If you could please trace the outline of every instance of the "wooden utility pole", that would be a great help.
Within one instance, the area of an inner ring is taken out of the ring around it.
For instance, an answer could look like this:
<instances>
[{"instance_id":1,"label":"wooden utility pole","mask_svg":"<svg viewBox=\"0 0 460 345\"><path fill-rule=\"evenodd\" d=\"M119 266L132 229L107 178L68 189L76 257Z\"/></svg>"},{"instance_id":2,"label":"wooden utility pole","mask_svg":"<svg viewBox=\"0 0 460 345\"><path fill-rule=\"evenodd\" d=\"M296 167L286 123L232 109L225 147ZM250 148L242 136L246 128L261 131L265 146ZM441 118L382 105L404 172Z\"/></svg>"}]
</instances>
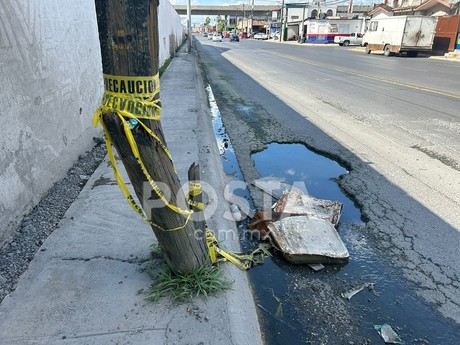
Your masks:
<instances>
[{"instance_id":1,"label":"wooden utility pole","mask_svg":"<svg viewBox=\"0 0 460 345\"><path fill-rule=\"evenodd\" d=\"M159 67L158 56L158 19L157 14L158 0L95 0L105 83L105 97L111 87L107 76L124 76L126 80L132 77L147 77L157 75ZM158 193L147 187L146 173L142 170L129 142L123 123L116 111L102 108L101 118L107 129L125 168L137 196L143 205L145 212L152 224L152 228L158 240L168 266L174 271L184 273L191 273L194 268L207 264L208 251L206 246L204 229L196 229L192 221L187 222L187 218L166 206L147 209L148 205L145 201L149 199L160 202ZM132 133L138 149L140 158L152 180L168 185L171 191L170 204L186 208L185 196L180 189L180 184L173 165L161 143L166 144L160 122L150 119L140 119L159 139L154 139L142 125L133 126ZM164 231L180 227L180 230ZM158 93L153 99L160 98Z\"/></svg>"}]
</instances>

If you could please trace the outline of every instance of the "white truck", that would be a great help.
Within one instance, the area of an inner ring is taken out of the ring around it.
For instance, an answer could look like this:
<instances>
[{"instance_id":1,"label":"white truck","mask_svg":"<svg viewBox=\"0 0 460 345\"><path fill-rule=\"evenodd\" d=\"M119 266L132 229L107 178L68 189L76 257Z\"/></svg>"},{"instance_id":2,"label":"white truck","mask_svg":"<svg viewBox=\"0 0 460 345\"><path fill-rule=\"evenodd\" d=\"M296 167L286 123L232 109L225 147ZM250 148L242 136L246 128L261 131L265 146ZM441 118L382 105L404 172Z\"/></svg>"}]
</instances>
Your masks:
<instances>
[{"instance_id":1,"label":"white truck","mask_svg":"<svg viewBox=\"0 0 460 345\"><path fill-rule=\"evenodd\" d=\"M437 17L417 16L394 16L390 17L377 19L372 19L369 23L368 29L363 38L363 44L366 48L367 55L372 51L383 51L385 56L389 56L398 53L407 53L407 56L416 57L420 51L431 51L433 43L437 22Z\"/></svg>"},{"instance_id":2,"label":"white truck","mask_svg":"<svg viewBox=\"0 0 460 345\"><path fill-rule=\"evenodd\" d=\"M361 33L357 33L353 32L348 35L339 35L334 37L334 43L338 43L340 45L338 46L358 45L362 45L363 41L363 34Z\"/></svg>"}]
</instances>

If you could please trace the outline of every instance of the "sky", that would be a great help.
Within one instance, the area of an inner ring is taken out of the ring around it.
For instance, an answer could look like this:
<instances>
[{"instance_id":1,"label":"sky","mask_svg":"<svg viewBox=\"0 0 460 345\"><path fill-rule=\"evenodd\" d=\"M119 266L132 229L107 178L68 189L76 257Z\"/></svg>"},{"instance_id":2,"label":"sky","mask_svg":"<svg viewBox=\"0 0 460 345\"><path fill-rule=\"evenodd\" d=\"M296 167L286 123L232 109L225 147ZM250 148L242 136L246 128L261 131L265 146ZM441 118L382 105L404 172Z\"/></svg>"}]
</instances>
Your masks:
<instances>
[{"instance_id":1,"label":"sky","mask_svg":"<svg viewBox=\"0 0 460 345\"><path fill-rule=\"evenodd\" d=\"M252 4L252 0L242 1L244 0L223 0L225 1L219 0L191 0L191 5L225 5L248 4ZM281 1L273 0L254 0L254 5L274 5L281 4ZM189 2L186 0L170 0L170 3L174 5L185 5ZM299 2L306 2L303 0L295 0L291 1L287 1L292 3Z\"/></svg>"},{"instance_id":2,"label":"sky","mask_svg":"<svg viewBox=\"0 0 460 345\"><path fill-rule=\"evenodd\" d=\"M191 5L223 5L250 4L254 1L254 5L281 5L282 1L281 0L191 0ZM378 3L384 1L370 0L354 0L354 3L359 4L370 4L374 2ZM188 0L168 0L173 5L187 5ZM314 2L318 0L285 0L285 3L297 3ZM321 2L334 2L336 1L330 0L321 0Z\"/></svg>"}]
</instances>

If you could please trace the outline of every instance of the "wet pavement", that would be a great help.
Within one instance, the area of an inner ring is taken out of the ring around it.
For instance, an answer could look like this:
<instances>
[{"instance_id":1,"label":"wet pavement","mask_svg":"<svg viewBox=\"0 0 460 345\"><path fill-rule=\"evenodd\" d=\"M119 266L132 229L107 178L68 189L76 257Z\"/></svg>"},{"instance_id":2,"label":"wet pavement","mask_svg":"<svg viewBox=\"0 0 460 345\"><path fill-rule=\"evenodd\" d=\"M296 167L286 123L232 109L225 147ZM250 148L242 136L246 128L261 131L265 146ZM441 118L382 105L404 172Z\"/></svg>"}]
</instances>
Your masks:
<instances>
[{"instance_id":1,"label":"wet pavement","mask_svg":"<svg viewBox=\"0 0 460 345\"><path fill-rule=\"evenodd\" d=\"M315 152L282 130L282 125L274 123L266 124L263 129L257 125L254 106L238 104L233 107L234 119L226 119L233 127L232 132L241 134L230 137L222 121L221 114L210 88L208 86L215 134L218 141L225 172L234 179L243 181L245 176L252 178L271 176L285 179L289 183L303 182L306 191L313 197L340 201L345 205L338 231L350 253L350 261L344 265L327 265L326 269L316 273L307 266L293 266L278 256L266 260L265 265L253 268L249 272L267 344L384 344L383 340L374 328L375 325L390 324L406 344L456 344L460 336L460 331L454 321L443 318L433 307L416 296L413 284L404 279L399 268L393 266L368 231L355 201L340 188L338 183L348 172L347 168L333 160ZM262 203L261 192L249 186L244 190L239 190L239 195L249 200L252 208L258 208ZM254 248L258 243L244 236L249 220L239 223L242 246L245 251ZM361 291L348 300L343 298L341 294L364 283L372 283L374 288ZM248 133L252 130L257 131L250 141L243 133ZM238 147L245 147L244 153L235 151L232 141ZM278 131L270 131L270 125L277 127Z\"/></svg>"}]
</instances>

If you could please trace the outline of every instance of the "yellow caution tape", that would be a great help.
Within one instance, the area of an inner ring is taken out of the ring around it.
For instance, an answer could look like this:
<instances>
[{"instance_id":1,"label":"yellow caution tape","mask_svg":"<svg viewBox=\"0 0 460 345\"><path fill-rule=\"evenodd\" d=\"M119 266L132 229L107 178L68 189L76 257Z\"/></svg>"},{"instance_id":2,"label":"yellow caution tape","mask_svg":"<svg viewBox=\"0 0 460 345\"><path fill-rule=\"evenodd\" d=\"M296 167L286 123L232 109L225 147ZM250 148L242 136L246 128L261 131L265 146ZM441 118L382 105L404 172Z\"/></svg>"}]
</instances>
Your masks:
<instances>
[{"instance_id":1,"label":"yellow caution tape","mask_svg":"<svg viewBox=\"0 0 460 345\"><path fill-rule=\"evenodd\" d=\"M210 230L206 227L206 240L211 261L213 264L220 261L229 261L242 270L246 270L256 265L263 264L265 257L272 256L268 249L272 246L269 244L260 244L258 248L248 254L237 253L230 251L225 251L220 248L216 239ZM222 257L218 259L218 255Z\"/></svg>"},{"instance_id":2,"label":"yellow caution tape","mask_svg":"<svg viewBox=\"0 0 460 345\"><path fill-rule=\"evenodd\" d=\"M186 197L187 199L188 204L194 208L201 211L205 209L205 204L202 202L198 202L192 199L202 194L202 192L201 183L197 181L189 181L189 190Z\"/></svg>"},{"instance_id":3,"label":"yellow caution tape","mask_svg":"<svg viewBox=\"0 0 460 345\"><path fill-rule=\"evenodd\" d=\"M271 255L267 250L260 247L251 253L246 255L229 251L222 250L219 246L216 238L206 225L205 234L206 232L206 242L208 249L210 259L212 264L222 261L229 261L240 269L242 270L246 270L255 265L262 264L265 256L269 256ZM202 192L201 184L196 181L189 181L189 192L187 196L187 200L189 204L199 210L203 210L205 205L201 202L197 202L193 200L193 197L201 194Z\"/></svg>"},{"instance_id":4,"label":"yellow caution tape","mask_svg":"<svg viewBox=\"0 0 460 345\"><path fill-rule=\"evenodd\" d=\"M104 74L104 93L102 99L100 110L105 111L117 112L125 117L137 119L141 119L160 120L161 114L160 99L154 100L155 96L159 93L160 87L159 74L152 76L146 77L116 76ZM95 128L100 120L100 116L94 116L93 121L93 125Z\"/></svg>"},{"instance_id":5,"label":"yellow caution tape","mask_svg":"<svg viewBox=\"0 0 460 345\"><path fill-rule=\"evenodd\" d=\"M101 107L96 110L93 119L93 126L97 127L100 122L103 128L109 157L117 184L133 209L149 224L164 231L174 231L182 229L188 224L193 211L182 209L168 201L161 190L148 172L142 160L129 123L127 119L134 120L157 142L172 162L172 157L169 151L158 136L139 119L160 120L161 114L160 101L153 98L159 93L159 75L148 77L123 77L104 74L104 93ZM118 116L123 124L123 129L132 152L145 177L156 194L169 209L186 217L184 224L175 228L165 229L148 219L141 208L135 201L128 189L120 172L112 148L112 139L103 119L103 113L112 112ZM266 249L258 249L249 255L244 255L220 249L216 239L210 230L206 226L206 241L209 251L210 259L213 264L219 261L229 261L242 270L246 270L255 264L259 264L261 260L255 260L255 254L264 256L270 255ZM201 183L192 180L189 184L189 191L187 197L188 204L199 210L204 210L205 206L203 202L197 202L192 199L202 193Z\"/></svg>"},{"instance_id":6,"label":"yellow caution tape","mask_svg":"<svg viewBox=\"0 0 460 345\"><path fill-rule=\"evenodd\" d=\"M100 122L103 128L109 157L114 173L117 184L133 209L147 222L151 225L164 231L174 231L179 230L185 227L190 219L193 211L186 209L182 209L168 201L164 194L150 175L142 160L129 123L126 118L135 120L153 139L157 141L172 163L172 157L169 151L158 136L139 119L159 120L161 115L160 100L152 100L159 93L159 75L148 77L125 77L106 75L104 73L104 84L105 90L101 107L96 110L93 119L93 125L96 127ZM112 140L106 125L104 124L102 114L108 112L115 112L123 124L124 131L132 152L144 175L152 188L165 205L172 211L185 216L185 221L183 225L169 229L165 229L148 219L145 215L141 207L137 205L128 189L120 172L113 154L112 147ZM174 171L176 170L173 163Z\"/></svg>"}]
</instances>

